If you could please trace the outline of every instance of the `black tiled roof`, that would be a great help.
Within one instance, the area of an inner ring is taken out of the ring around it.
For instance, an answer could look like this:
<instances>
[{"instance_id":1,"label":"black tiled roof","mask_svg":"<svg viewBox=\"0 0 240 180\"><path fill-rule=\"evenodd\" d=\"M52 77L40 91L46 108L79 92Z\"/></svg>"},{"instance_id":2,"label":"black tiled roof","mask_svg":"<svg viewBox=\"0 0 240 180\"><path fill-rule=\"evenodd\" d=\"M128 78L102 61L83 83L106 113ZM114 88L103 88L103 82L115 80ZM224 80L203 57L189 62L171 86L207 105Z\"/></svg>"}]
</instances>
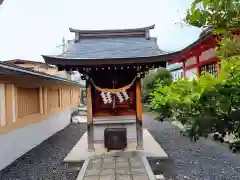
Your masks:
<instances>
[{"instance_id":1,"label":"black tiled roof","mask_svg":"<svg viewBox=\"0 0 240 180\"><path fill-rule=\"evenodd\" d=\"M70 41L68 45L67 51L62 54L53 56L49 56L43 55L45 62L49 64L53 64L57 65L60 69L65 68L75 68L73 67L85 68L89 66L103 66L109 64L113 65L126 64L148 64L165 67L167 61L172 59L177 56L178 52L172 53L168 53L158 48L157 39L150 36L149 31L154 28L154 25L151 26L142 28L128 29L98 30L84 30L70 29L71 32L75 33L75 39Z\"/></svg>"},{"instance_id":2,"label":"black tiled roof","mask_svg":"<svg viewBox=\"0 0 240 180\"><path fill-rule=\"evenodd\" d=\"M113 38L101 38L81 39L77 42L71 41L68 48L66 52L56 57L62 58L73 59L102 59L127 58L148 57L161 55L166 53L158 48L158 44L157 46L156 38L151 38L147 39L146 37L115 37Z\"/></svg>"}]
</instances>

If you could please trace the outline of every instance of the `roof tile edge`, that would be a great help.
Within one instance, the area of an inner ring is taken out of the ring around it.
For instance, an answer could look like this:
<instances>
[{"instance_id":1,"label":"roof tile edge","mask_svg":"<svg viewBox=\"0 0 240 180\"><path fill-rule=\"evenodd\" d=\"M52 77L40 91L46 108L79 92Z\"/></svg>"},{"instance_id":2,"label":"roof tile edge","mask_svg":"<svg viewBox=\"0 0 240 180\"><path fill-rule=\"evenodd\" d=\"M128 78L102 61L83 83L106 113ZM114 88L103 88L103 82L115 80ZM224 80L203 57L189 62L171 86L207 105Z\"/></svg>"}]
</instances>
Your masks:
<instances>
[{"instance_id":1,"label":"roof tile edge","mask_svg":"<svg viewBox=\"0 0 240 180\"><path fill-rule=\"evenodd\" d=\"M93 34L108 33L117 33L132 32L136 32L143 31L141 32L148 31L155 28L155 24L152 24L154 25L139 28L125 29L114 29L98 30L82 30L71 28L69 28L69 31L74 33L87 34Z\"/></svg>"}]
</instances>

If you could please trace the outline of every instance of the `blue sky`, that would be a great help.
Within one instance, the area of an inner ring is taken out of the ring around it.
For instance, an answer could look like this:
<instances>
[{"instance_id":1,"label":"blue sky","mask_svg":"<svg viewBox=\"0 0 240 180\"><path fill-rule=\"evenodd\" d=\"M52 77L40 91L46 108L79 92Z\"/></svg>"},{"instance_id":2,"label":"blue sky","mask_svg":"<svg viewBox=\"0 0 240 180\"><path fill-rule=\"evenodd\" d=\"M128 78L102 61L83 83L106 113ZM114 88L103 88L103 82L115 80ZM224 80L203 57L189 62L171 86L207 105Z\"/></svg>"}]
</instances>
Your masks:
<instances>
[{"instance_id":1,"label":"blue sky","mask_svg":"<svg viewBox=\"0 0 240 180\"><path fill-rule=\"evenodd\" d=\"M160 48L166 51L172 51L179 50L196 40L201 30L189 27L182 28L178 23L184 15L187 8L190 7L192 0L104 0L5 0L0 9L0 47L1 51L0 56L1 61L17 58L36 61L43 61L40 54L57 54L61 53L61 48L55 47L61 44L62 37L69 39L73 39L73 34L70 33L68 27L83 29L105 29L128 28L134 28L156 24L155 28L150 34L158 38L158 44Z\"/></svg>"}]
</instances>

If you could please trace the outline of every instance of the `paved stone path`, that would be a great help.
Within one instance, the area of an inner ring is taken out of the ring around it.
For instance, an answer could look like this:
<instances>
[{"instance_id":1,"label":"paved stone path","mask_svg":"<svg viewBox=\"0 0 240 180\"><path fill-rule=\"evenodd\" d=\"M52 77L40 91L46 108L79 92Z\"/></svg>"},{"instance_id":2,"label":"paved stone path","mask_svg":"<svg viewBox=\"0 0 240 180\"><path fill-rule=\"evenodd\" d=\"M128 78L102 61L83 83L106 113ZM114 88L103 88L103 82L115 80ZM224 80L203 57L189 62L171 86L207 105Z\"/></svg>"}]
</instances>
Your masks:
<instances>
[{"instance_id":1,"label":"paved stone path","mask_svg":"<svg viewBox=\"0 0 240 180\"><path fill-rule=\"evenodd\" d=\"M84 176L83 180L149 180L147 172L141 158L138 156L127 156L125 157L121 155L120 157L108 156L99 158L95 158L90 160L85 173Z\"/></svg>"}]
</instances>

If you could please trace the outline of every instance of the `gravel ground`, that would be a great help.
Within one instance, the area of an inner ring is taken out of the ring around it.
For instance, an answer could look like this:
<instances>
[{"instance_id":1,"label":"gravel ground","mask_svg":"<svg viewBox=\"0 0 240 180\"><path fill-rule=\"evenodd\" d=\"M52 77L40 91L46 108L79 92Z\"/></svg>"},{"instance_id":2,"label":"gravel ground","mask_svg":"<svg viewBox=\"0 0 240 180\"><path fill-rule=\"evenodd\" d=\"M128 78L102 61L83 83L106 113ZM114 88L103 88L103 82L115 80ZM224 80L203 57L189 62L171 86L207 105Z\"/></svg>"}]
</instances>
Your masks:
<instances>
[{"instance_id":1,"label":"gravel ground","mask_svg":"<svg viewBox=\"0 0 240 180\"><path fill-rule=\"evenodd\" d=\"M83 124L74 125L72 124L62 130L43 142L35 148L30 151L15 161L10 165L1 171L0 172L0 180L75 180L77 176L81 166L81 164L71 164L63 163L63 160L73 147L78 141L85 131L87 125Z\"/></svg>"},{"instance_id":2,"label":"gravel ground","mask_svg":"<svg viewBox=\"0 0 240 180\"><path fill-rule=\"evenodd\" d=\"M152 164L153 171L157 174L163 173L167 179L180 180L240 180L240 154L234 154L228 151L228 147L208 139L201 138L200 140L195 143L190 142L190 140L186 137L180 136L179 129L167 122L161 122L155 121L150 118L145 118L144 122L144 126L149 129L149 130L156 140L158 141L169 156L169 159L165 160L160 160L158 165L156 165L156 160L150 160L150 164Z\"/></svg>"},{"instance_id":3,"label":"gravel ground","mask_svg":"<svg viewBox=\"0 0 240 180\"><path fill-rule=\"evenodd\" d=\"M150 118L145 118L144 123L144 127L149 129L154 138L158 141L169 156L169 159L163 160L159 160L149 159L151 165L155 174L163 174L169 180L240 180L240 155L229 152L228 147L207 139L201 139L195 143L190 142L188 138L180 136L179 129L167 122L161 122L155 121ZM0 180L75 180L82 164L69 164L63 163L63 159L77 142L86 130L86 124L79 124L77 125L70 125L63 130L54 135L18 159L9 166L0 172Z\"/></svg>"}]
</instances>

